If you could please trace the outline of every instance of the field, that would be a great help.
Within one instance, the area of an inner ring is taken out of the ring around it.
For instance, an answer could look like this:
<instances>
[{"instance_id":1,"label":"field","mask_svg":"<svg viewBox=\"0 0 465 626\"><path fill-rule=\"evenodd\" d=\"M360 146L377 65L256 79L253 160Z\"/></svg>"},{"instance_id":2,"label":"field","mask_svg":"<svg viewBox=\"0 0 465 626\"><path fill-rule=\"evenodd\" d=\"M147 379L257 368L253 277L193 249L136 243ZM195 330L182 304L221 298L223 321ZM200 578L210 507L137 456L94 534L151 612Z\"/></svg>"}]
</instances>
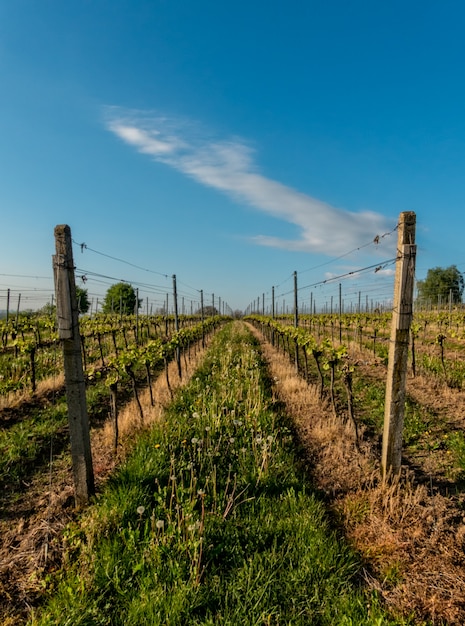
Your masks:
<instances>
[{"instance_id":1,"label":"field","mask_svg":"<svg viewBox=\"0 0 465 626\"><path fill-rule=\"evenodd\" d=\"M89 339L88 396L97 496L85 511L74 511L66 432L66 411L59 369L39 382L34 393L10 390L2 401L3 500L1 586L4 624L73 624L464 624L465 616L464 539L464 476L465 466L462 317L456 312L418 315L412 328L414 362L410 361L404 437L403 474L397 482L383 486L379 472L389 316L304 316L296 333L290 317L277 320L258 316L219 329L205 354L198 331L190 331L188 340L174 342L182 347L183 377L179 377L179 364L160 357L149 376L139 350L134 364L135 380L119 371L119 438L115 450L114 415L109 420L109 365L115 357L112 330ZM132 350L130 325L116 350ZM156 332L167 337L171 331L159 327Z\"/></svg>"}]
</instances>

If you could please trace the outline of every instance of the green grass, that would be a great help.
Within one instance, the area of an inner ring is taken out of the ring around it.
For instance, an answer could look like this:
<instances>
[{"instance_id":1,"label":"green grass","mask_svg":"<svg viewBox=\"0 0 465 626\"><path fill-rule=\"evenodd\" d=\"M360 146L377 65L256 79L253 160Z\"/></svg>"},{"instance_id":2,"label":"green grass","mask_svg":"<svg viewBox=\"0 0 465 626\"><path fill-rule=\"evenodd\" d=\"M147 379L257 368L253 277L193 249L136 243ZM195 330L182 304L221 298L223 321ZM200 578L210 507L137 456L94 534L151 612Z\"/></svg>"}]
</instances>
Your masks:
<instances>
[{"instance_id":1,"label":"green grass","mask_svg":"<svg viewBox=\"0 0 465 626\"><path fill-rule=\"evenodd\" d=\"M366 425L379 435L383 432L385 402L385 389L386 385L384 381L372 381L368 384L363 378L354 376L354 391L356 406L356 416ZM411 450L426 448L425 435L432 430L440 437L444 424L436 413L407 396L405 402L403 438L404 445Z\"/></svg>"},{"instance_id":2,"label":"green grass","mask_svg":"<svg viewBox=\"0 0 465 626\"><path fill-rule=\"evenodd\" d=\"M446 445L448 449L453 454L456 466L459 469L461 478L465 478L465 434L461 431L456 431L449 434L445 440Z\"/></svg>"},{"instance_id":3,"label":"green grass","mask_svg":"<svg viewBox=\"0 0 465 626\"><path fill-rule=\"evenodd\" d=\"M99 499L66 534L68 548L64 570L50 584L47 603L30 622L36 626L55 625L83 626L230 625L308 625L403 624L409 622L387 617L375 595L366 592L360 582L358 558L337 535L301 469L286 417L278 413L271 399L270 386L258 347L243 326L229 324L217 337L202 367L171 404L165 423L140 438L133 451Z\"/></svg>"},{"instance_id":4,"label":"green grass","mask_svg":"<svg viewBox=\"0 0 465 626\"><path fill-rule=\"evenodd\" d=\"M21 488L22 483L34 470L38 466L48 460L50 453L50 444L51 438L64 440L64 432L67 422L67 409L66 404L62 398L56 405L42 409L33 409L26 419L13 424L9 428L5 427L0 430L0 488L4 494L6 490L17 490Z\"/></svg>"},{"instance_id":5,"label":"green grass","mask_svg":"<svg viewBox=\"0 0 465 626\"><path fill-rule=\"evenodd\" d=\"M51 444L55 455L69 448L68 426L66 396L57 397L51 405L31 406L28 410L27 415L19 416L18 421L10 424L4 423L0 430L0 488L2 492L21 489L22 483L49 461ZM107 416L109 408L108 391L104 383L100 382L87 389L87 404L89 414L93 423Z\"/></svg>"},{"instance_id":6,"label":"green grass","mask_svg":"<svg viewBox=\"0 0 465 626\"><path fill-rule=\"evenodd\" d=\"M366 380L359 376L357 370L355 370L353 387L355 402L355 409L356 419L360 419L363 423L378 434L381 434L383 429L385 396L385 384L383 381L377 382L371 379L368 385Z\"/></svg>"}]
</instances>

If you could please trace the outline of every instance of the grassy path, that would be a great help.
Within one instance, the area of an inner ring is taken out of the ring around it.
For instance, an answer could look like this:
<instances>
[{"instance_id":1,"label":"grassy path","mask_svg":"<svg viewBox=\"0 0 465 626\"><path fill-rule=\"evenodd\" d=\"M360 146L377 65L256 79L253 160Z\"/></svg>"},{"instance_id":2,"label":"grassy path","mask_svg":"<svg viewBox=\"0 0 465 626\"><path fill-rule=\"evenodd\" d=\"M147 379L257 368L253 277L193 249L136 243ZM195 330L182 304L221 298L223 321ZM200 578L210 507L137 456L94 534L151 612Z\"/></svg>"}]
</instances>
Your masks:
<instances>
[{"instance_id":1,"label":"grassy path","mask_svg":"<svg viewBox=\"0 0 465 626\"><path fill-rule=\"evenodd\" d=\"M373 594L367 595L361 584L359 560L330 527L323 506L313 492L297 457L289 423L272 397L270 381L257 341L242 323L234 323L218 333L201 368L167 410L163 423L157 424L141 440L100 497L67 532L67 555L65 569L50 582L48 603L30 622L35 625L111 626L202 625L372 625L408 623L386 617Z\"/></svg>"},{"instance_id":2,"label":"grassy path","mask_svg":"<svg viewBox=\"0 0 465 626\"><path fill-rule=\"evenodd\" d=\"M380 367L375 367L360 354L354 380L356 418L359 422L360 445L356 450L353 427L343 419L344 411L335 418L329 404L319 401L319 388L315 385L308 386L303 377L296 377L293 357L278 351L255 330L261 339L263 352L274 380L273 391L292 417L302 446L311 462L311 480L325 495L326 503L348 539L363 557L367 582L381 594L387 605L399 614L414 616L413 623L461 626L465 623L465 564L463 547L465 538L463 483L452 482L440 484L440 475L436 472L452 449L445 441L443 431L438 445L434 445L446 413L460 407L455 389L453 394L430 385L419 376L408 384L412 398L407 398L405 429L406 446L404 458L408 463L416 446L418 460L423 446L428 456L424 460L424 472L419 474L412 471L418 469L410 463L404 470L400 481L384 486L380 478L380 450L373 432L376 426L382 425L385 381ZM433 408L438 409L438 415L433 418Z\"/></svg>"}]
</instances>

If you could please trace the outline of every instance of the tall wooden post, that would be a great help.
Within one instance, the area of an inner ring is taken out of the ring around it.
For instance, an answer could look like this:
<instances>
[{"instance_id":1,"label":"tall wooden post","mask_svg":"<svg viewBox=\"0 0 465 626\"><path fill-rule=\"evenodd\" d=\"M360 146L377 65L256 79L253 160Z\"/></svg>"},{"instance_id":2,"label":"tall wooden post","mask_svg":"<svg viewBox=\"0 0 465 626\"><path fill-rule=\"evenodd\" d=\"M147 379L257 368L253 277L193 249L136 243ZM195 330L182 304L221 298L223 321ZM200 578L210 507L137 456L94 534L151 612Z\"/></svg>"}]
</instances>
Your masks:
<instances>
[{"instance_id":1,"label":"tall wooden post","mask_svg":"<svg viewBox=\"0 0 465 626\"><path fill-rule=\"evenodd\" d=\"M137 287L135 291L136 299L135 297L134 312L133 310L135 317L135 341L137 346L139 342L139 290Z\"/></svg>"},{"instance_id":2,"label":"tall wooden post","mask_svg":"<svg viewBox=\"0 0 465 626\"><path fill-rule=\"evenodd\" d=\"M173 290L174 310L174 314L175 328L176 334L179 330L178 303L177 296L177 285L176 276L174 273L172 277L173 281ZM176 360L179 378L182 379L181 358L180 346L178 342L175 353L176 357Z\"/></svg>"},{"instance_id":3,"label":"tall wooden post","mask_svg":"<svg viewBox=\"0 0 465 626\"><path fill-rule=\"evenodd\" d=\"M204 320L204 304L203 293L203 289L200 290L200 295L201 307L200 305L201 310L201 314L202 334L202 348L205 348L205 341Z\"/></svg>"},{"instance_id":4,"label":"tall wooden post","mask_svg":"<svg viewBox=\"0 0 465 626\"><path fill-rule=\"evenodd\" d=\"M409 333L413 310L413 296L416 254L415 235L416 216L414 212L402 212L399 218L396 269L394 291L394 296L386 389L382 458L383 478L399 474L401 467L402 443L408 351L409 347Z\"/></svg>"},{"instance_id":5,"label":"tall wooden post","mask_svg":"<svg viewBox=\"0 0 465 626\"><path fill-rule=\"evenodd\" d=\"M275 318L275 288L276 287L272 286L272 297L271 314L273 321ZM272 327L271 336L271 342L274 347L275 344L275 335L274 326Z\"/></svg>"},{"instance_id":6,"label":"tall wooden post","mask_svg":"<svg viewBox=\"0 0 465 626\"><path fill-rule=\"evenodd\" d=\"M10 301L10 288L8 288L7 291L7 296L6 315L6 321L8 324L9 319Z\"/></svg>"},{"instance_id":7,"label":"tall wooden post","mask_svg":"<svg viewBox=\"0 0 465 626\"><path fill-rule=\"evenodd\" d=\"M342 343L342 287L340 282L339 284L339 334L339 342Z\"/></svg>"},{"instance_id":8,"label":"tall wooden post","mask_svg":"<svg viewBox=\"0 0 465 626\"><path fill-rule=\"evenodd\" d=\"M63 347L65 381L68 411L68 418L75 491L75 500L78 507L85 505L95 491L86 400L85 380L83 371L79 325L79 315L76 294L71 233L70 227L66 225L57 225L55 229L55 237L56 253L53 258L58 332Z\"/></svg>"},{"instance_id":9,"label":"tall wooden post","mask_svg":"<svg viewBox=\"0 0 465 626\"><path fill-rule=\"evenodd\" d=\"M21 293L19 293L18 298L16 314L15 323L15 324L17 328L19 318L20 308L21 297Z\"/></svg>"},{"instance_id":10,"label":"tall wooden post","mask_svg":"<svg viewBox=\"0 0 465 626\"><path fill-rule=\"evenodd\" d=\"M294 271L294 327L297 328L299 324L298 299L298 292L297 275L297 271ZM295 341L295 368L297 375L299 372L299 349L297 341Z\"/></svg>"}]
</instances>

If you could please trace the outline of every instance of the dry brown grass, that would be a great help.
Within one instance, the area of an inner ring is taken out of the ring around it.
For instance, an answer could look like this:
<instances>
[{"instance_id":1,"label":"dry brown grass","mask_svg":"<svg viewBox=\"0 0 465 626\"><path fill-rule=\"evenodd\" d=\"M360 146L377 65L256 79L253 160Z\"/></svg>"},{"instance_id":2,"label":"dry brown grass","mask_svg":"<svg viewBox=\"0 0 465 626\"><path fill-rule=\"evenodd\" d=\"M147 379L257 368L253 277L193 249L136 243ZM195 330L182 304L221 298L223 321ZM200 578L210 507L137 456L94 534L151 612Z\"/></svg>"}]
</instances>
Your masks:
<instances>
[{"instance_id":1,"label":"dry brown grass","mask_svg":"<svg viewBox=\"0 0 465 626\"><path fill-rule=\"evenodd\" d=\"M20 390L11 392L4 396L0 396L0 410L8 408L9 409L15 409L25 404L39 401L43 398L53 393L58 392L64 387L64 374L60 373L52 377L42 380L37 383L36 390L33 395L30 390Z\"/></svg>"},{"instance_id":2,"label":"dry brown grass","mask_svg":"<svg viewBox=\"0 0 465 626\"><path fill-rule=\"evenodd\" d=\"M399 480L384 485L380 478L379 453L360 428L362 442L358 451L352 426L333 416L330 405L320 401L317 390L296 376L294 364L266 342L262 342L262 348L275 382L274 392L292 418L310 463L311 480L317 488L325 492L336 523L362 557L367 583L379 592L393 611L405 615L414 615L418 624L427 619L433 624L446 624L457 626L465 624L465 497L459 493L449 496L431 492L427 485L420 484L413 473L405 471ZM451 419L459 419L462 395L443 387L432 392L431 381L419 377L409 383L409 389L418 401L425 401L448 413ZM372 376L379 378L383 376L383 367L374 368L366 352L357 356L363 364L365 360Z\"/></svg>"}]
</instances>

